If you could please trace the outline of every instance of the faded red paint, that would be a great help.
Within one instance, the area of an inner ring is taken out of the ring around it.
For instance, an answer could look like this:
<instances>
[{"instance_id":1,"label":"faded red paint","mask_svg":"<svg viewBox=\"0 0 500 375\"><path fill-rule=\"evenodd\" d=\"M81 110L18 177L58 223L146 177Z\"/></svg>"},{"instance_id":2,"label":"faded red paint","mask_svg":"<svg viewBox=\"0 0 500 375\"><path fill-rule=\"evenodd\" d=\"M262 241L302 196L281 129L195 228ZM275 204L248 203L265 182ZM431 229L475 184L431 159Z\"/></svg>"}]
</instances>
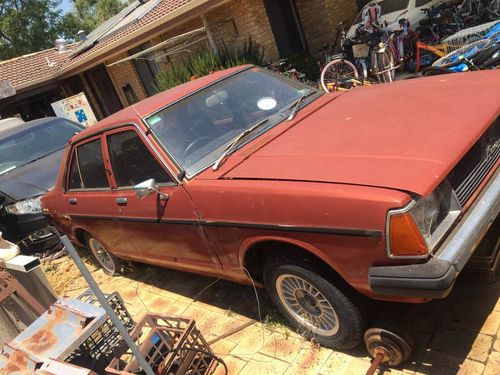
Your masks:
<instances>
[{"instance_id":1,"label":"faded red paint","mask_svg":"<svg viewBox=\"0 0 500 375\"><path fill-rule=\"evenodd\" d=\"M111 190L77 193L64 191L64 173L72 147L92 136L104 138L118 126L133 122L146 131L141 118L217 80L239 71L241 67L203 77L140 102L113 115L75 136L67 149L55 188L43 198L42 204L59 228L77 242L77 230L86 231L98 239L117 257L249 283L249 279L241 267L246 264L247 251L254 245L270 240L296 245L320 258L360 292L376 299L404 300L397 297L376 296L369 288L367 275L370 266L400 264L405 261L387 258L384 234L388 209L402 207L411 200L410 194L427 195L438 185L484 131L500 115L500 105L497 93L500 86L500 71L457 74L355 89L347 93L326 94L302 109L292 121L285 121L232 154L218 170L207 169L191 180L184 179L180 186L160 188L170 197L159 218L154 194L139 202L132 191L114 189L114 177L110 171ZM270 230L254 227L261 225L290 226L312 228L333 228L378 231L381 235L373 237ZM149 140L174 173L178 174L176 167L152 136L148 135ZM68 215L85 215L122 218L122 221L91 219L68 219ZM118 196L128 198L127 207L116 207L114 199ZM78 197L78 205L72 207L68 202L69 197ZM106 166L111 170L108 154L104 151ZM156 219L171 220L170 224L157 223ZM232 225L209 225L221 221ZM416 302L423 299L403 299Z\"/></svg>"}]
</instances>

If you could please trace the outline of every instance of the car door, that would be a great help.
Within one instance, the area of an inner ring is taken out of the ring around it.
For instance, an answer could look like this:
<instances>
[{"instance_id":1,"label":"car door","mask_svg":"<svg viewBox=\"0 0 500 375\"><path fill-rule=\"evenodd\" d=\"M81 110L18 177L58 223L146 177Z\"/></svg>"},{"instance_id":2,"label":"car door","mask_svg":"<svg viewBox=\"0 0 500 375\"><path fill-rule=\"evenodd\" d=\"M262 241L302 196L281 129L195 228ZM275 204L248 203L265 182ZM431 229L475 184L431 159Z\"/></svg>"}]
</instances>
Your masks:
<instances>
[{"instance_id":1,"label":"car door","mask_svg":"<svg viewBox=\"0 0 500 375\"><path fill-rule=\"evenodd\" d=\"M113 203L119 211L121 224L123 231L136 248L143 262L188 270L218 273L221 268L219 261L198 222L195 208L189 196L185 190L168 171L145 134L134 126L125 126L106 133L106 146L112 168L114 189L112 193ZM136 196L133 186L150 179L154 179L161 195L155 192L141 199Z\"/></svg>"},{"instance_id":2,"label":"car door","mask_svg":"<svg viewBox=\"0 0 500 375\"><path fill-rule=\"evenodd\" d=\"M113 204L110 177L111 172L106 166L103 150L103 135L97 135L76 144L72 149L66 183L66 189L64 194L66 211L65 218L72 221L72 227L81 228L95 237L112 253L129 259L135 251L130 242L124 235L117 219L118 215L118 208Z\"/></svg>"}]
</instances>

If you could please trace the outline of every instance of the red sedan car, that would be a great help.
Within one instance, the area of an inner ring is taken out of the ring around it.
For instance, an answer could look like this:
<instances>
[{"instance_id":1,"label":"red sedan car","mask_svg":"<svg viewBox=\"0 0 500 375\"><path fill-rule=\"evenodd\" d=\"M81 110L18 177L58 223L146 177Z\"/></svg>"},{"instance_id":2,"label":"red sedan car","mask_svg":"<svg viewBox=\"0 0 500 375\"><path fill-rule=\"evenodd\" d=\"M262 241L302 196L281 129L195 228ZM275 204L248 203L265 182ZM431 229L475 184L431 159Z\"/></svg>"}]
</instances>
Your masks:
<instances>
[{"instance_id":1,"label":"red sedan car","mask_svg":"<svg viewBox=\"0 0 500 375\"><path fill-rule=\"evenodd\" d=\"M362 88L343 93L324 94L301 83L259 68L248 66L218 72L167 91L122 110L72 138L67 147L56 187L41 200L45 212L72 241L88 246L107 274L121 272L121 260L136 261L249 283L250 277L266 287L271 298L291 323L304 328L323 345L338 348L354 347L361 339L365 322L359 308L359 294L378 300L421 302L446 296L477 245L497 217L500 206L500 178L498 170L500 150L500 72L482 72L441 76Z\"/></svg>"}]
</instances>

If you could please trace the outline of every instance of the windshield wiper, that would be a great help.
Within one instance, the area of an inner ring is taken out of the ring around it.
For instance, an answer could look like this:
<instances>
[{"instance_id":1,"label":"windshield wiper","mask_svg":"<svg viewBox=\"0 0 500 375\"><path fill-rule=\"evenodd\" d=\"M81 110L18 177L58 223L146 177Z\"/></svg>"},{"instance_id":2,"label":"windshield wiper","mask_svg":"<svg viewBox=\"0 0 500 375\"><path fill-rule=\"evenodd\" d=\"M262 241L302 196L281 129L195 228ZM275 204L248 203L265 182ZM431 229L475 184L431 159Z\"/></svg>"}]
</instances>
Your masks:
<instances>
[{"instance_id":1,"label":"windshield wiper","mask_svg":"<svg viewBox=\"0 0 500 375\"><path fill-rule=\"evenodd\" d=\"M259 122L258 122L251 127L245 130L236 137L233 140L224 150L220 157L218 158L212 168L215 172L217 170L221 163L232 149L244 138L249 134L262 125L269 121L269 118L267 118L263 120Z\"/></svg>"},{"instance_id":2,"label":"windshield wiper","mask_svg":"<svg viewBox=\"0 0 500 375\"><path fill-rule=\"evenodd\" d=\"M287 108L292 110L288 117L288 121L294 120L293 119L298 111L300 105L303 101L306 98L316 92L317 91L312 90L305 94L304 94L301 96L293 103Z\"/></svg>"}]
</instances>

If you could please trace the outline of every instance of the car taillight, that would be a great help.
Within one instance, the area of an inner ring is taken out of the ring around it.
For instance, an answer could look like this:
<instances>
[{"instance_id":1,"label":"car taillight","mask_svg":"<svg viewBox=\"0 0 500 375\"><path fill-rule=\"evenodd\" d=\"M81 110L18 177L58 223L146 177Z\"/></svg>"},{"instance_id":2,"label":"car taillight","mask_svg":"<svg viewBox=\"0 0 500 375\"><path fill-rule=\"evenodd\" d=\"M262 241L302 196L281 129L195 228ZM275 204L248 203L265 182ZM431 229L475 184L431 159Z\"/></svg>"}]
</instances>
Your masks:
<instances>
[{"instance_id":1,"label":"car taillight","mask_svg":"<svg viewBox=\"0 0 500 375\"><path fill-rule=\"evenodd\" d=\"M427 244L409 212L403 212L405 213L394 214L390 215L388 226L388 244L389 256L396 257L413 257L426 256L429 251Z\"/></svg>"}]
</instances>

